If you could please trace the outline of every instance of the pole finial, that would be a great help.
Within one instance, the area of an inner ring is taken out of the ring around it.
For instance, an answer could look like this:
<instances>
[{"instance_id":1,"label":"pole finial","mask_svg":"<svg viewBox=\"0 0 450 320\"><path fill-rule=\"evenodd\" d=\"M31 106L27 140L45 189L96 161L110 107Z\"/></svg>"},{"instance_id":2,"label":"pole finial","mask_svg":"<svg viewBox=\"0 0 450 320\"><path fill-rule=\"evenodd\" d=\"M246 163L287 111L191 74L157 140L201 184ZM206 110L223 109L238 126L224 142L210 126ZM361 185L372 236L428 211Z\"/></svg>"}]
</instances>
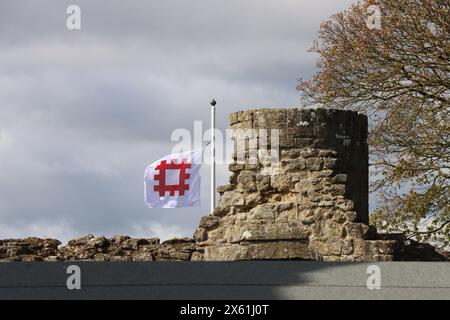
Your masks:
<instances>
[{"instance_id":1,"label":"pole finial","mask_svg":"<svg viewBox=\"0 0 450 320\"><path fill-rule=\"evenodd\" d=\"M213 98L210 103L210 105L214 107L214 105L215 107L217 103L216 102L214 98Z\"/></svg>"}]
</instances>

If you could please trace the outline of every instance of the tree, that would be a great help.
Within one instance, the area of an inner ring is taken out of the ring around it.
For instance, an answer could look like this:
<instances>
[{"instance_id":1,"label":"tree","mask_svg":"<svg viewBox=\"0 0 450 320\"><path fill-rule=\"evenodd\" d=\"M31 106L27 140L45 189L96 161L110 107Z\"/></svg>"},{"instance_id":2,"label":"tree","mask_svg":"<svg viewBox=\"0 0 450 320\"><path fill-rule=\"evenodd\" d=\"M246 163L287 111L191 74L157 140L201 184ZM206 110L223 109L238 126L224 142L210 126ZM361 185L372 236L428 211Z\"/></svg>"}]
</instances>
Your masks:
<instances>
[{"instance_id":1,"label":"tree","mask_svg":"<svg viewBox=\"0 0 450 320\"><path fill-rule=\"evenodd\" d=\"M449 0L366 0L352 6L347 10L337 14L321 24L319 35L311 51L319 55L316 74L309 80L300 80L297 88L300 92L302 100L308 105L317 105L328 108L351 109L368 114L370 126L369 139L370 153L371 191L376 191L380 198L380 204L371 215L371 221L380 230L390 232L404 232L410 238L422 241L428 241L443 247L450 248L450 87L450 13ZM379 25L372 20L380 17ZM379 10L379 17L373 15Z\"/></svg>"}]
</instances>

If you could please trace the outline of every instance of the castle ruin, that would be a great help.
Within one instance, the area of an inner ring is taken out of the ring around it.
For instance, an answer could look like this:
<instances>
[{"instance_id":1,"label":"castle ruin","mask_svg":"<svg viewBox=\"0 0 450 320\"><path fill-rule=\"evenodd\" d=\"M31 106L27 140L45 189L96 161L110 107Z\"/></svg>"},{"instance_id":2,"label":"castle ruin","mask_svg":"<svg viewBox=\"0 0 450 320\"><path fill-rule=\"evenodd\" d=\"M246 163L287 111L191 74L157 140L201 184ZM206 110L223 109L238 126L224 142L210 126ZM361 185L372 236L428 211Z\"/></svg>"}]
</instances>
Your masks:
<instances>
[{"instance_id":1,"label":"castle ruin","mask_svg":"<svg viewBox=\"0 0 450 320\"><path fill-rule=\"evenodd\" d=\"M157 238L141 239L119 236L109 239L90 235L71 241L61 248L58 240L32 238L17 240L0 240L0 261L55 261L78 260L113 261L147 261L162 260L205 261L270 260L372 261L411 260L447 260L431 246L414 242L406 244L402 234L378 234L375 228L369 225L368 204L368 151L367 138L368 126L367 117L356 112L339 110L290 108L286 109L260 109L233 113L230 118L232 129L269 130L278 130L279 161L275 163L243 161L230 164L230 183L218 188L220 203L213 213L202 218L192 239L175 239L160 243ZM246 160L250 160L250 153L261 147L261 138L256 135L243 144L245 150L236 150L235 161L238 152L243 151Z\"/></svg>"}]
</instances>

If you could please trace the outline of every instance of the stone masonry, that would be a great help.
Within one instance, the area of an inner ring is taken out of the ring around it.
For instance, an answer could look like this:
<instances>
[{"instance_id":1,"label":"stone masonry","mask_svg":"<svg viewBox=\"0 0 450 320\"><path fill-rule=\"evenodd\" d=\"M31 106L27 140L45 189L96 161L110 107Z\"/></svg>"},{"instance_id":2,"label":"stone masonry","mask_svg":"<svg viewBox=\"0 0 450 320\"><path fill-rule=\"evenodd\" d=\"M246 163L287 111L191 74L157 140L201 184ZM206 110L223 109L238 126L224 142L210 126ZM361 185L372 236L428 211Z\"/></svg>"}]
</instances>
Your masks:
<instances>
[{"instance_id":1,"label":"stone masonry","mask_svg":"<svg viewBox=\"0 0 450 320\"><path fill-rule=\"evenodd\" d=\"M198 254L197 247L193 239L185 238L168 240L160 244L159 238L131 238L128 236L115 236L111 238L106 238L102 236L98 237L91 235L85 236L71 240L64 246L60 246L61 242L54 239L48 239L30 238L22 239L0 240L0 262L29 261L45 261L49 262L56 261L174 261L188 261L192 259L199 259L194 256Z\"/></svg>"},{"instance_id":2,"label":"stone masonry","mask_svg":"<svg viewBox=\"0 0 450 320\"><path fill-rule=\"evenodd\" d=\"M238 112L231 115L231 129L279 130L279 163L250 162L252 147L260 145L261 136L243 137L236 134L235 140L246 139L248 143L243 145L246 162L237 162L237 149L234 155L235 162L228 167L231 172L230 184L218 188L221 197L219 206L211 216L203 217L194 237L200 247L204 248L204 260L254 260L297 259L335 261L392 261L400 243L399 235L379 237L374 227L369 226L368 211L368 153L367 136L368 124L366 116L351 111L320 109L293 109L263 109ZM251 144L250 139L257 139Z\"/></svg>"},{"instance_id":3,"label":"stone masonry","mask_svg":"<svg viewBox=\"0 0 450 320\"><path fill-rule=\"evenodd\" d=\"M231 128L235 130L254 130L257 134L247 137L236 134L235 162L228 167L231 172L229 184L218 188L220 203L211 215L202 217L193 238L173 239L161 243L158 238L133 239L127 236L117 236L108 238L89 235L69 241L64 247L58 240L33 238L6 240L0 240L0 261L160 261L165 260L188 261L285 260L292 259L334 261L380 261L399 260L422 261L449 260L448 253L436 251L432 246L411 241L407 243L401 234L380 234L369 224L368 209L368 167L367 118L363 115L350 111L319 109L292 109L262 109L239 112L231 114ZM259 129L268 129L268 150L277 143L271 136L277 129L279 133L279 148L274 161L266 162L264 158L273 158L274 154L261 153L265 140ZM255 150L259 156L256 162L251 162ZM242 162L238 157L241 153L244 157Z\"/></svg>"}]
</instances>

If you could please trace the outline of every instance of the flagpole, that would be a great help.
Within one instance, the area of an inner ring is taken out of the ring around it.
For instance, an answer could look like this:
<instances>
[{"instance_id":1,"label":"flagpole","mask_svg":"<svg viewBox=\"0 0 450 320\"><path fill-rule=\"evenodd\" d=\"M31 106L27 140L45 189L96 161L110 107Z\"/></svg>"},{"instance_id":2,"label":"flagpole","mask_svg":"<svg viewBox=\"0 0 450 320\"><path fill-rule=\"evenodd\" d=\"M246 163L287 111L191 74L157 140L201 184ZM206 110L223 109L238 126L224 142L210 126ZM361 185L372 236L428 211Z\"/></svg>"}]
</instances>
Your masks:
<instances>
[{"instance_id":1,"label":"flagpole","mask_svg":"<svg viewBox=\"0 0 450 320\"><path fill-rule=\"evenodd\" d=\"M211 214L212 214L216 206L216 177L215 156L215 121L216 101L213 99L210 104L211 106Z\"/></svg>"}]
</instances>

